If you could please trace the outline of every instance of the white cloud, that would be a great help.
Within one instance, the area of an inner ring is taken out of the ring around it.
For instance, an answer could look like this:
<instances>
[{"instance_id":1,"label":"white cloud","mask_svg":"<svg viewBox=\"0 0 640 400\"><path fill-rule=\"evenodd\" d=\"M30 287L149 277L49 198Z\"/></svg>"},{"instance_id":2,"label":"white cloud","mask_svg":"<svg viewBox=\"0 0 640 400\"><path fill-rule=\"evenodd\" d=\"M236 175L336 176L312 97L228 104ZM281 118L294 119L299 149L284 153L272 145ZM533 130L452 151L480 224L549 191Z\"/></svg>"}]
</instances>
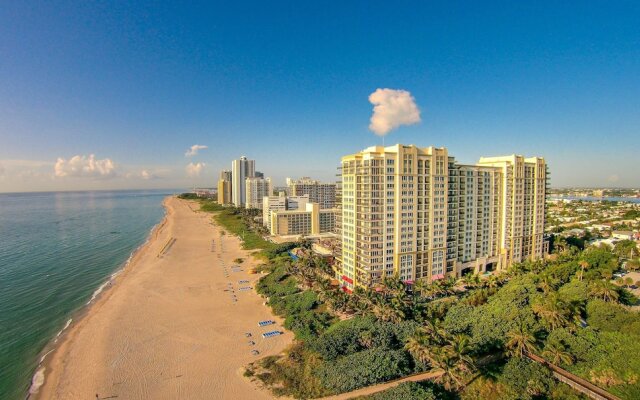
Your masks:
<instances>
[{"instance_id":1,"label":"white cloud","mask_svg":"<svg viewBox=\"0 0 640 400\"><path fill-rule=\"evenodd\" d=\"M111 159L107 158L100 160L95 158L95 154L90 154L88 157L83 155L77 155L67 160L63 158L58 158L55 164L54 169L56 177L77 177L100 178L110 178L116 176L115 164Z\"/></svg>"},{"instance_id":2,"label":"white cloud","mask_svg":"<svg viewBox=\"0 0 640 400\"><path fill-rule=\"evenodd\" d=\"M370 103L374 105L373 112L370 121L369 129L379 136L383 136L402 125L411 125L421 122L420 112L411 93L405 90L383 89L379 88L369 96Z\"/></svg>"},{"instance_id":3,"label":"white cloud","mask_svg":"<svg viewBox=\"0 0 640 400\"><path fill-rule=\"evenodd\" d=\"M612 183L615 183L619 181L619 176L616 174L614 174L608 177L608 181Z\"/></svg>"},{"instance_id":4,"label":"white cloud","mask_svg":"<svg viewBox=\"0 0 640 400\"><path fill-rule=\"evenodd\" d=\"M189 163L186 167L187 176L192 177L196 177L200 175L206 164L204 163L199 162L197 163Z\"/></svg>"},{"instance_id":5,"label":"white cloud","mask_svg":"<svg viewBox=\"0 0 640 400\"><path fill-rule=\"evenodd\" d=\"M151 171L147 169L143 169L139 174L138 176L143 179L146 180L151 180L160 179L162 178L157 172Z\"/></svg>"},{"instance_id":6,"label":"white cloud","mask_svg":"<svg viewBox=\"0 0 640 400\"><path fill-rule=\"evenodd\" d=\"M194 156L198 154L199 150L205 149L209 148L207 147L209 146L196 144L190 147L190 148L185 154L186 157L190 157Z\"/></svg>"}]
</instances>

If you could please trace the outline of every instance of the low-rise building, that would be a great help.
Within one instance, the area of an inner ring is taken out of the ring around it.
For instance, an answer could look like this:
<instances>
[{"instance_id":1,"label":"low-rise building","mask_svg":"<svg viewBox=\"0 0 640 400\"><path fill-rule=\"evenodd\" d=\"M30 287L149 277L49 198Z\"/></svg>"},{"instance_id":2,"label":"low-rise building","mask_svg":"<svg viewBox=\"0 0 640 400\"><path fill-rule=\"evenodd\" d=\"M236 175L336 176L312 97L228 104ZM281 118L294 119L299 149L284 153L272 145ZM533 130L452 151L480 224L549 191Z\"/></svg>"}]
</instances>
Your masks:
<instances>
[{"instance_id":1,"label":"low-rise building","mask_svg":"<svg viewBox=\"0 0 640 400\"><path fill-rule=\"evenodd\" d=\"M335 227L335 222L337 209L320 209L319 204L315 203L307 203L304 208L295 210L281 210L271 211L270 231L272 235L286 236L291 235L316 235L333 231Z\"/></svg>"},{"instance_id":2,"label":"low-rise building","mask_svg":"<svg viewBox=\"0 0 640 400\"><path fill-rule=\"evenodd\" d=\"M308 195L300 196L286 196L284 192L280 192L278 196L267 196L263 197L262 216L263 225L267 227L267 229L271 230L271 213L275 211L295 210L304 209L309 201Z\"/></svg>"},{"instance_id":3,"label":"low-rise building","mask_svg":"<svg viewBox=\"0 0 640 400\"><path fill-rule=\"evenodd\" d=\"M633 240L634 238L634 233L631 231L613 231L612 234L612 238L616 239L625 240Z\"/></svg>"}]
</instances>

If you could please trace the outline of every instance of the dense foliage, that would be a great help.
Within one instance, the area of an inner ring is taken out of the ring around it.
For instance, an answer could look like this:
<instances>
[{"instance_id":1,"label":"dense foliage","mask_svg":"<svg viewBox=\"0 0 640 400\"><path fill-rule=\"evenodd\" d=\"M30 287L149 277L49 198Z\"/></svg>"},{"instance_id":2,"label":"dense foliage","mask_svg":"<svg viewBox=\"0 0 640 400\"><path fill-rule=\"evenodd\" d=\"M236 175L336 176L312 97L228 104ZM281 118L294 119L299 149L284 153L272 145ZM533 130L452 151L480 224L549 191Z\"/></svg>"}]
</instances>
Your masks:
<instances>
[{"instance_id":1,"label":"dense foliage","mask_svg":"<svg viewBox=\"0 0 640 400\"><path fill-rule=\"evenodd\" d=\"M256 286L276 313L285 318L285 326L296 334L297 341L284 355L265 358L249 366L247 374L256 377L272 388L275 394L304 398L313 398L347 391L423 371L438 372L432 384L404 384L371 397L375 399L398 398L442 398L448 394L464 399L488 398L501 400L524 399L580 399L585 398L554 379L547 367L529 359L528 354L535 354L579 376L624 399L640 399L640 360L633 355L640 353L640 316L635 309L638 300L628 290L629 284L616 284L612 277L623 264L633 265L635 254L628 242L616 248L591 247L581 251L566 240L556 240L553 259L516 264L502 274L487 276L468 275L459 280L448 278L433 282L417 281L410 289L394 277L387 277L372 290L357 289L350 295L331 284L332 271L324 260L308 252L294 262L287 254L291 244L262 246L259 241L253 241L269 257L268 272ZM216 219L234 234L246 229L263 240L244 217L234 211L211 206L217 212ZM245 245L253 236L245 234Z\"/></svg>"}]
</instances>

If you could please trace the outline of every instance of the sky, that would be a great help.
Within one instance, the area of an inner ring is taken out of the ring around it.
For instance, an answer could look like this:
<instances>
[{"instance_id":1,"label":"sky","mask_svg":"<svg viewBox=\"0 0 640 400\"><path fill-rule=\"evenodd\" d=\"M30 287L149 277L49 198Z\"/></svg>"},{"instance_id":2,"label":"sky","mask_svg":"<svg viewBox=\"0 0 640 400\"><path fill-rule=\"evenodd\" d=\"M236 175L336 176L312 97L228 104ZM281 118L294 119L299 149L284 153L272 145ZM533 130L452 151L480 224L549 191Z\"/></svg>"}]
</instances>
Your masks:
<instances>
[{"instance_id":1,"label":"sky","mask_svg":"<svg viewBox=\"0 0 640 400\"><path fill-rule=\"evenodd\" d=\"M397 143L444 147L462 163L474 163L482 156L517 154L545 157L550 167L552 187L640 187L637 156L640 143L640 2L634 1L544 2L409 2L399 1L286 2L118 2L4 2L0 10L0 192L64 190L213 187L221 169L230 169L232 160L243 155L256 161L256 168L282 186L286 177L308 176L327 181L334 180L340 157L376 145Z\"/></svg>"}]
</instances>

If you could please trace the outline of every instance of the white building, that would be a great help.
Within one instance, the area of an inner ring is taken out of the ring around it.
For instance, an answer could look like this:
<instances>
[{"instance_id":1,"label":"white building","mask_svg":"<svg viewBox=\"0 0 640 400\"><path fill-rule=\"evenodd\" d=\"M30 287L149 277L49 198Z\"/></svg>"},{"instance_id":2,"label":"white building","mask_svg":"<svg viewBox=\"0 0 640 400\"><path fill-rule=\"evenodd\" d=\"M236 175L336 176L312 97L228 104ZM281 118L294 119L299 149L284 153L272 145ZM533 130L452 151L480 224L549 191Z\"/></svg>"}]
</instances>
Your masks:
<instances>
[{"instance_id":1,"label":"white building","mask_svg":"<svg viewBox=\"0 0 640 400\"><path fill-rule=\"evenodd\" d=\"M246 197L245 208L251 208L262 209L263 205L263 198L266 196L271 196L272 192L271 178L266 178L248 177L245 181L245 187Z\"/></svg>"},{"instance_id":2,"label":"white building","mask_svg":"<svg viewBox=\"0 0 640 400\"><path fill-rule=\"evenodd\" d=\"M246 203L246 187L245 182L246 178L250 178L255 176L255 160L249 160L243 156L240 159L232 161L232 180L231 184L232 196L232 202L237 207L243 207Z\"/></svg>"},{"instance_id":3,"label":"white building","mask_svg":"<svg viewBox=\"0 0 640 400\"><path fill-rule=\"evenodd\" d=\"M300 196L286 196L284 192L280 192L278 196L265 196L263 199L263 223L270 231L271 227L271 213L275 211L296 210L305 209L307 203L309 203L309 199L308 195Z\"/></svg>"}]
</instances>

